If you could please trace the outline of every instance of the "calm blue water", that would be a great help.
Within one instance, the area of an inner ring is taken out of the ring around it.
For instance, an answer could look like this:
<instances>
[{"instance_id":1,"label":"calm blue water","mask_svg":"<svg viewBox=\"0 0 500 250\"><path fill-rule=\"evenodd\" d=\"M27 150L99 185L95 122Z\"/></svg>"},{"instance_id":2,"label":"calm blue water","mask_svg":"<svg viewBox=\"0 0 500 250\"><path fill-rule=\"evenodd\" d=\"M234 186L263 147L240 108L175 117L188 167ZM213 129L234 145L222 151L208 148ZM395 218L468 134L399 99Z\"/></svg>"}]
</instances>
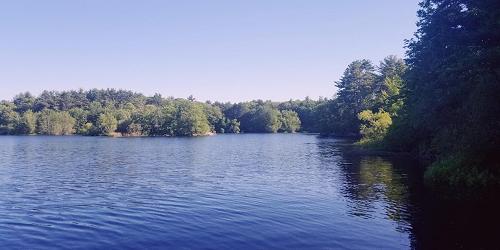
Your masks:
<instances>
[{"instance_id":1,"label":"calm blue water","mask_svg":"<svg viewBox=\"0 0 500 250\"><path fill-rule=\"evenodd\" d=\"M313 135L289 134L247 134L192 138L137 138L71 137L0 137L0 244L3 249L292 249L403 249L419 247L418 233L427 227L413 222L420 208L412 204L411 179L407 168L412 161L401 159L396 160L370 156L350 155L340 140L319 138Z\"/></svg>"}]
</instances>

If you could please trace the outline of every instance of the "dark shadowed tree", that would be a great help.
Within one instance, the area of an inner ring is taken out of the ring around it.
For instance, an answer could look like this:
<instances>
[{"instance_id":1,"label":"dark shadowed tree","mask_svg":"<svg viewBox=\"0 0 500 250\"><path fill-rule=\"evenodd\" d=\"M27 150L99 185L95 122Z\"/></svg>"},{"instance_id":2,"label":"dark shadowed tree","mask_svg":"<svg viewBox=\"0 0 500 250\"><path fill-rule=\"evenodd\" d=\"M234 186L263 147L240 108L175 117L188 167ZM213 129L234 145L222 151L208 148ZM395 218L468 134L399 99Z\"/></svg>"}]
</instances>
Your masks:
<instances>
[{"instance_id":1,"label":"dark shadowed tree","mask_svg":"<svg viewBox=\"0 0 500 250\"><path fill-rule=\"evenodd\" d=\"M389 133L387 141L394 149L412 151L434 163L428 173L428 181L460 187L479 185L483 186L492 181L494 176L500 176L500 155L498 151L500 140L500 0L425 0L420 3L418 30L413 39L408 42L407 62L408 66L406 81L402 92L405 99L405 104Z\"/></svg>"},{"instance_id":2,"label":"dark shadowed tree","mask_svg":"<svg viewBox=\"0 0 500 250\"><path fill-rule=\"evenodd\" d=\"M16 107L15 110L19 113L23 113L29 110L32 110L34 106L35 101L35 97L28 92L24 92L26 93L22 93L15 96L13 102Z\"/></svg>"}]
</instances>

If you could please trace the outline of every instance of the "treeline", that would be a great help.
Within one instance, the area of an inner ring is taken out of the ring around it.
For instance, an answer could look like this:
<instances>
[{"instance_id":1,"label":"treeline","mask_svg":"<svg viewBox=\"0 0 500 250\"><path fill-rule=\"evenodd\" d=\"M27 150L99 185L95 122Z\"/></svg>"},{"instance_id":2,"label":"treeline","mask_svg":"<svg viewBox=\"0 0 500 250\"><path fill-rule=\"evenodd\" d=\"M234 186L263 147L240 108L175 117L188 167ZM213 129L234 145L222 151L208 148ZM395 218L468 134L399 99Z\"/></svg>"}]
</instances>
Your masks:
<instances>
[{"instance_id":1,"label":"treeline","mask_svg":"<svg viewBox=\"0 0 500 250\"><path fill-rule=\"evenodd\" d=\"M340 136L355 136L363 135L366 141L378 139L385 130L401 104L398 96L405 67L402 60L390 55L376 67L366 60L355 61L349 65L342 78L337 84L339 91L338 96L331 99L321 98L315 101L309 98L279 102L257 100L237 103L199 102L192 97L186 99L169 97L165 98L158 94L149 97L131 91L110 89L100 90L99 89L70 91L45 91L35 97L28 92L16 95L12 101L1 101L0 106L0 134L24 134L67 135L71 134L86 135L162 136L193 136L214 133L246 133L309 132Z\"/></svg>"},{"instance_id":2,"label":"treeline","mask_svg":"<svg viewBox=\"0 0 500 250\"><path fill-rule=\"evenodd\" d=\"M233 133L248 132L267 133L286 132L291 133L308 129L316 132L312 117L319 102L307 98L302 101L292 101L281 103L260 100L240 103L200 102L191 97L187 99L169 97L165 98L158 94L148 97L131 91L110 89L103 90L93 89L86 91L82 90L74 91L45 91L38 96L34 96L27 92L19 94L11 101L1 101L0 106L0 134L24 134L67 135L71 134L86 135L164 136L189 136L204 135L212 133Z\"/></svg>"}]
</instances>

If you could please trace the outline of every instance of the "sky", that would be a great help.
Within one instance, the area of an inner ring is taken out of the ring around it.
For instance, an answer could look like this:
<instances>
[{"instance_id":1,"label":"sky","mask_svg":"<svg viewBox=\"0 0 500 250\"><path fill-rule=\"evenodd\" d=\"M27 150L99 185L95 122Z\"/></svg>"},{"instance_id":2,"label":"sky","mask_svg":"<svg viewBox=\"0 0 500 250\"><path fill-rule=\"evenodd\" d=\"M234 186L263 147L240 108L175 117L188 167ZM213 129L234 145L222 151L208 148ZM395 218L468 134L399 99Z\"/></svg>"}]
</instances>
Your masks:
<instances>
[{"instance_id":1,"label":"sky","mask_svg":"<svg viewBox=\"0 0 500 250\"><path fill-rule=\"evenodd\" d=\"M111 88L131 90L150 95L158 92L164 96L187 97L192 94L197 100L240 101L259 99L281 101L293 99L332 97L336 90L334 85L350 62L357 59L370 59L376 64L387 55L404 56L404 39L411 38L416 29L417 0L338 0L249 0L245 1L197 0L134 0L30 0L0 0L0 99L8 100L24 90L38 95L43 90L60 90L102 88Z\"/></svg>"}]
</instances>

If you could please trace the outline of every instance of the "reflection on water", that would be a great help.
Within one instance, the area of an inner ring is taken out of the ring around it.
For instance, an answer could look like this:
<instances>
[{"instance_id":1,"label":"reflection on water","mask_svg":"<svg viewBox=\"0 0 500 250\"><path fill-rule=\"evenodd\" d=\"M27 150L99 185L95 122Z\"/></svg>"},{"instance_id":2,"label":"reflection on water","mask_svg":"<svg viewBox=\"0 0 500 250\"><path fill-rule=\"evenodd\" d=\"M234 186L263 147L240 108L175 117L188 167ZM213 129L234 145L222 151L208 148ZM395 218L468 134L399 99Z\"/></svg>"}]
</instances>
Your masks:
<instances>
[{"instance_id":1,"label":"reflection on water","mask_svg":"<svg viewBox=\"0 0 500 250\"><path fill-rule=\"evenodd\" d=\"M0 245L7 249L79 248L136 249L150 248L227 249L409 249L481 249L494 248L498 222L497 209L489 203L480 207L461 202L443 201L422 187L421 172L413 160L401 157L381 157L355 151L349 141L296 134L276 135L222 135L204 138L111 138L73 137L0 137Z\"/></svg>"},{"instance_id":2,"label":"reflection on water","mask_svg":"<svg viewBox=\"0 0 500 250\"><path fill-rule=\"evenodd\" d=\"M376 156L369 156L358 153L349 152L346 148L352 142L333 139L324 139L317 144L323 159L335 162L340 169L344 179L343 180L342 192L347 199L349 199L348 206L350 214L364 218L371 218L379 216L383 216L395 222L397 226L397 231L409 231L410 226L411 208L409 200L409 180L406 168L415 167L408 158L396 162L396 159L386 159ZM406 164L403 169L396 168L392 163L395 162Z\"/></svg>"},{"instance_id":3,"label":"reflection on water","mask_svg":"<svg viewBox=\"0 0 500 250\"><path fill-rule=\"evenodd\" d=\"M401 232L407 232L413 249L500 249L497 240L500 222L500 203L496 197L478 197L473 201L457 200L438 193L431 189L426 189L423 184L423 167L418 165L414 159L396 156L388 157L379 157L356 151L348 140L339 140L326 138L317 143L323 162L336 162L339 167L344 178L342 192L348 200L349 213L364 218L382 216L395 222L396 229Z\"/></svg>"},{"instance_id":4,"label":"reflection on water","mask_svg":"<svg viewBox=\"0 0 500 250\"><path fill-rule=\"evenodd\" d=\"M379 158L373 159L364 159L360 160L357 174L352 174L349 179L351 185L346 186L346 193L350 194L353 202L352 213L359 216L368 216L376 211L375 207L378 201L383 201L385 205L384 207L386 216L391 219L400 222L405 218L408 212L408 191L401 174L394 171L393 166L390 162Z\"/></svg>"}]
</instances>

